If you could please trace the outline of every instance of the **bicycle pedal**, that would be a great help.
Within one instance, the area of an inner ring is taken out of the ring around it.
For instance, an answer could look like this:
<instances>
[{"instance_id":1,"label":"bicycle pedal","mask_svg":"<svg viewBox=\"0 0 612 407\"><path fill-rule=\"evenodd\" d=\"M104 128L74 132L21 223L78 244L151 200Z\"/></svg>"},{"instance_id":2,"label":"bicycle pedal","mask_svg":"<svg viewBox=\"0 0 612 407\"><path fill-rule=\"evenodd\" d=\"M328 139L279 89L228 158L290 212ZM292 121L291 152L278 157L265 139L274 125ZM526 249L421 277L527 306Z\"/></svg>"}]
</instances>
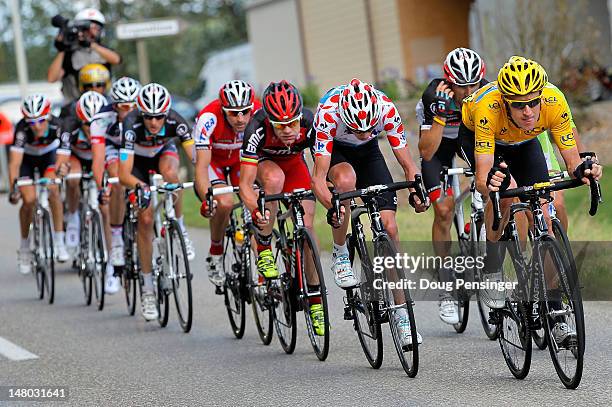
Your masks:
<instances>
[{"instance_id":1,"label":"bicycle pedal","mask_svg":"<svg viewBox=\"0 0 612 407\"><path fill-rule=\"evenodd\" d=\"M491 311L490 310L489 315L488 323L492 325L497 325L501 324L501 315L499 312L495 311Z\"/></svg>"}]
</instances>

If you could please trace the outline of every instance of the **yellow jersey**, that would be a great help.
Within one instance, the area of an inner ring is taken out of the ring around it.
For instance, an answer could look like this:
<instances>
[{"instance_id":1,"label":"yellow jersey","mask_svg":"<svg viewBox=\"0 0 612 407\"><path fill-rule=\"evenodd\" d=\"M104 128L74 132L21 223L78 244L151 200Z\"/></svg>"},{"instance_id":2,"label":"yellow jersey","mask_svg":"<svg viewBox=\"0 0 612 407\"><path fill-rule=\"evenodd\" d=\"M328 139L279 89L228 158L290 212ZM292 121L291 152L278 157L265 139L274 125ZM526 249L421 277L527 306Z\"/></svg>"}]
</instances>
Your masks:
<instances>
[{"instance_id":1,"label":"yellow jersey","mask_svg":"<svg viewBox=\"0 0 612 407\"><path fill-rule=\"evenodd\" d=\"M510 119L496 82L491 82L464 99L462 107L462 120L465 126L475 133L475 154L494 154L495 144L502 145L516 145L533 139L548 129L555 143L560 150L570 149L576 146L572 130L573 124L572 115L566 100L562 92L549 82L542 91L540 114L533 130L528 131L520 128Z\"/></svg>"}]
</instances>

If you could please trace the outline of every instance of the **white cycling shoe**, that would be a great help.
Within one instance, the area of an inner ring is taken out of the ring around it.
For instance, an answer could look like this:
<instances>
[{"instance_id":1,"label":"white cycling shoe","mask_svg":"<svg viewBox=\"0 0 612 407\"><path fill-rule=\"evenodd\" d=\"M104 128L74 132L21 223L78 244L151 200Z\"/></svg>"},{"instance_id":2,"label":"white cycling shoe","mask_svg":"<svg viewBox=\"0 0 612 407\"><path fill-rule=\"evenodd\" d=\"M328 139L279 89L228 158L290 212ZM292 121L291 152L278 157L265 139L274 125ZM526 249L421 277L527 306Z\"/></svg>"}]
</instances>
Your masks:
<instances>
[{"instance_id":1,"label":"white cycling shoe","mask_svg":"<svg viewBox=\"0 0 612 407\"><path fill-rule=\"evenodd\" d=\"M151 321L157 319L159 315L157 307L157 301L154 294L151 292L143 292L141 298L141 309L143 318L147 321Z\"/></svg>"},{"instance_id":2,"label":"white cycling shoe","mask_svg":"<svg viewBox=\"0 0 612 407\"><path fill-rule=\"evenodd\" d=\"M20 274L26 275L32 273L32 253L30 249L18 249L18 270Z\"/></svg>"},{"instance_id":3,"label":"white cycling shoe","mask_svg":"<svg viewBox=\"0 0 612 407\"><path fill-rule=\"evenodd\" d=\"M505 290L498 290L494 288L489 288L480 290L480 297L484 304L488 307L492 309L500 309L504 308L505 304ZM490 282L503 282L503 274L501 271L495 273L483 274L483 278L486 283L487 279Z\"/></svg>"},{"instance_id":4,"label":"white cycling shoe","mask_svg":"<svg viewBox=\"0 0 612 407\"><path fill-rule=\"evenodd\" d=\"M552 330L552 334L555 341L559 346L566 346L571 342L576 339L577 335L576 331L570 328L568 324L564 322L557 322L554 326Z\"/></svg>"},{"instance_id":5,"label":"white cycling shoe","mask_svg":"<svg viewBox=\"0 0 612 407\"><path fill-rule=\"evenodd\" d=\"M223 286L225 278L223 270L223 255L211 255L206 259L207 267L208 277L212 284L219 287Z\"/></svg>"},{"instance_id":6,"label":"white cycling shoe","mask_svg":"<svg viewBox=\"0 0 612 407\"><path fill-rule=\"evenodd\" d=\"M105 289L105 293L111 295L115 294L120 290L121 286L120 278L114 275L114 268L112 264L107 264L106 272Z\"/></svg>"},{"instance_id":7,"label":"white cycling shoe","mask_svg":"<svg viewBox=\"0 0 612 407\"><path fill-rule=\"evenodd\" d=\"M71 257L67 250L66 246L65 246L64 242L57 242L54 248L55 258L61 263L67 262Z\"/></svg>"},{"instance_id":8,"label":"white cycling shoe","mask_svg":"<svg viewBox=\"0 0 612 407\"><path fill-rule=\"evenodd\" d=\"M401 341L403 347L412 345L412 335L410 323L407 311L406 309L399 309L394 316L395 323L400 335ZM417 339L417 343L420 344L423 342L422 336L418 332L416 333Z\"/></svg>"},{"instance_id":9,"label":"white cycling shoe","mask_svg":"<svg viewBox=\"0 0 612 407\"><path fill-rule=\"evenodd\" d=\"M439 316L441 320L447 324L457 324L459 321L458 309L458 305L456 301L451 297L445 297L440 300L439 309Z\"/></svg>"},{"instance_id":10,"label":"white cycling shoe","mask_svg":"<svg viewBox=\"0 0 612 407\"><path fill-rule=\"evenodd\" d=\"M351 288L357 286L359 282L354 273L352 269L348 255L344 254L341 254L337 256L333 256L333 263L331 268L334 275L335 283L341 288L346 289Z\"/></svg>"},{"instance_id":11,"label":"white cycling shoe","mask_svg":"<svg viewBox=\"0 0 612 407\"><path fill-rule=\"evenodd\" d=\"M189 261L193 261L196 257L195 250L193 243L189 237L187 232L185 231L183 234L187 255L187 257Z\"/></svg>"}]
</instances>

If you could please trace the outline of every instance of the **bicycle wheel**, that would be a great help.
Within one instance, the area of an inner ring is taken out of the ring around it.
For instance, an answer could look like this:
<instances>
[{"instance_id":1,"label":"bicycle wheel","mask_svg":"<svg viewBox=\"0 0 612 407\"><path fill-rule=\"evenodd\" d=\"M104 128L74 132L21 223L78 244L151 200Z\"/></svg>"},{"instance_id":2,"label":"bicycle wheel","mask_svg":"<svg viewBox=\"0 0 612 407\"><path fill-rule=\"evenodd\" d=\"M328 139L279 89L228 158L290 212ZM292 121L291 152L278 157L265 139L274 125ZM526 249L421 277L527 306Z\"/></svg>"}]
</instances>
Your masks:
<instances>
[{"instance_id":1,"label":"bicycle wheel","mask_svg":"<svg viewBox=\"0 0 612 407\"><path fill-rule=\"evenodd\" d=\"M547 271L545 280L549 280L548 284L541 284L549 290L553 290L559 293L559 298L553 300L558 303L555 307L549 292L547 301L543 302L544 323L549 350L554 366L558 376L566 388L575 389L581 381L583 369L585 342L584 314L578 276L574 272L565 260L564 255L556 239L549 236L544 236L539 247L539 258L540 266L545 265L542 269ZM562 342L558 343L553 332L556 323L566 323L571 331L576 332L573 336L568 335Z\"/></svg>"},{"instance_id":2,"label":"bicycle wheel","mask_svg":"<svg viewBox=\"0 0 612 407\"><path fill-rule=\"evenodd\" d=\"M241 277L242 268L240 258L241 258L240 249L236 244L234 229L230 226L228 226L225 239L225 246L223 256L223 271L225 278L223 289L224 301L232 331L236 338L240 339L244 336L246 318L245 307L245 299L241 292L241 287L243 280Z\"/></svg>"},{"instance_id":3,"label":"bicycle wheel","mask_svg":"<svg viewBox=\"0 0 612 407\"><path fill-rule=\"evenodd\" d=\"M97 302L98 310L102 310L104 306L105 289L104 285L105 281L106 262L104 257L106 257L102 221L99 212L95 211L92 214L90 234L91 234L91 241L92 258L93 262L92 266L92 275L93 289Z\"/></svg>"},{"instance_id":4,"label":"bicycle wheel","mask_svg":"<svg viewBox=\"0 0 612 407\"><path fill-rule=\"evenodd\" d=\"M493 341L498 339L500 327L500 324L492 324L489 322L491 310L487 307L481 299L480 290L476 290L476 298L481 324L488 339ZM486 236L486 230L482 221L471 223L471 232L470 236L471 246L471 254L474 259L478 257L484 257L485 253L485 247L484 247ZM481 281L482 269L475 267L474 278L477 281Z\"/></svg>"},{"instance_id":5,"label":"bicycle wheel","mask_svg":"<svg viewBox=\"0 0 612 407\"><path fill-rule=\"evenodd\" d=\"M457 303L459 322L453 325L453 327L457 333L463 333L467 326L469 318L470 293L463 288L454 291L457 298ZM458 241L460 249L460 255L465 258L470 256L470 244L469 240L458 233L459 237ZM469 281L472 277L471 275L467 278L462 273L460 277ZM457 272L454 272L454 277L457 278Z\"/></svg>"},{"instance_id":6,"label":"bicycle wheel","mask_svg":"<svg viewBox=\"0 0 612 407\"><path fill-rule=\"evenodd\" d=\"M383 343L380 316L379 302L372 287L372 283L373 275L371 257L364 242L353 237L349 233L346 240L349 251L349 256L354 273L361 276L361 283L358 289L347 290L347 303L351 310L354 328L357 333L363 352L372 368L377 369L382 365L383 359ZM356 251L359 259L354 258Z\"/></svg>"},{"instance_id":7,"label":"bicycle wheel","mask_svg":"<svg viewBox=\"0 0 612 407\"><path fill-rule=\"evenodd\" d=\"M166 239L155 236L153 243L152 271L153 275L154 294L156 298L156 303L158 314L158 322L161 328L166 327L169 319L169 299L170 287L169 274L170 254L166 252Z\"/></svg>"},{"instance_id":8,"label":"bicycle wheel","mask_svg":"<svg viewBox=\"0 0 612 407\"><path fill-rule=\"evenodd\" d=\"M327 291L318 250L311 233L307 228L300 231L301 237L296 258L296 264L302 277L301 287L306 295L301 295L302 307L304 313L307 331L311 344L316 355L319 360L323 361L327 358L329 350L330 332ZM322 308L324 316L324 332L322 336L316 334L310 312L310 306L309 297L315 297L316 293L310 293L308 289L308 284L306 271L306 267L312 267L317 275L319 283L319 298Z\"/></svg>"},{"instance_id":9,"label":"bicycle wheel","mask_svg":"<svg viewBox=\"0 0 612 407\"><path fill-rule=\"evenodd\" d=\"M170 252L168 255L169 265L171 265L169 278L171 282L177 313L182 330L186 333L190 331L193 319L192 276L189 263L183 234L179 224L176 220L169 221L170 243Z\"/></svg>"},{"instance_id":10,"label":"bicycle wheel","mask_svg":"<svg viewBox=\"0 0 612 407\"><path fill-rule=\"evenodd\" d=\"M255 262L255 255L251 248L251 238L249 232L245 237L243 248L243 261L242 263L245 268L249 289L250 301L257 330L261 340L264 345L270 345L273 334L273 313L271 301L268 295L268 286L263 277L258 274Z\"/></svg>"},{"instance_id":11,"label":"bicycle wheel","mask_svg":"<svg viewBox=\"0 0 612 407\"><path fill-rule=\"evenodd\" d=\"M575 260L569 239L559 219L553 217L552 221L552 225L553 233L556 239L562 254L564 255L564 259L569 267L572 274L578 276L577 268Z\"/></svg>"},{"instance_id":12,"label":"bicycle wheel","mask_svg":"<svg viewBox=\"0 0 612 407\"><path fill-rule=\"evenodd\" d=\"M385 299L391 332L397 353L404 370L409 377L415 377L418 372L419 357L418 350L418 342L417 331L412 301L408 288L402 288L390 289L388 284L384 284L383 295ZM382 235L374 242L375 248L376 256L382 258L396 258L397 251L394 244L388 236ZM385 283L406 281L404 269L393 267L389 268L386 267L382 274ZM407 316L410 327L411 336L409 345L404 340L396 322L399 318L404 318Z\"/></svg>"},{"instance_id":13,"label":"bicycle wheel","mask_svg":"<svg viewBox=\"0 0 612 407\"><path fill-rule=\"evenodd\" d=\"M42 216L37 213L35 216L34 222L30 225L30 236L33 236L32 243L32 250L33 256L32 265L37 287L37 296L40 301L44 298L45 290L44 283L45 285L45 271L43 265L44 262L42 257L43 250L41 244L43 240L42 231L43 227Z\"/></svg>"},{"instance_id":14,"label":"bicycle wheel","mask_svg":"<svg viewBox=\"0 0 612 407\"><path fill-rule=\"evenodd\" d=\"M92 253L90 253L92 243L92 230L91 221L85 215L87 209L80 204L79 214L80 218L80 236L78 258L77 264L79 268L79 275L82 282L85 302L86 306L90 306L93 298L93 292L92 288L93 284L93 258Z\"/></svg>"},{"instance_id":15,"label":"bicycle wheel","mask_svg":"<svg viewBox=\"0 0 612 407\"><path fill-rule=\"evenodd\" d=\"M503 356L510 371L518 379L524 379L529 373L531 362L532 347L531 336L529 328L528 314L524 303L520 301L516 302L506 301L506 307L496 312L501 319L500 323L499 342Z\"/></svg>"},{"instance_id":16,"label":"bicycle wheel","mask_svg":"<svg viewBox=\"0 0 612 407\"><path fill-rule=\"evenodd\" d=\"M273 314L274 326L280 343L283 349L287 354L291 354L295 350L297 334L297 324L296 315L297 309L295 286L291 271L291 254L292 248L284 237L281 237L278 231L274 229L273 234L274 238L272 244L275 260L279 273L278 279L268 281L269 291L273 306Z\"/></svg>"},{"instance_id":17,"label":"bicycle wheel","mask_svg":"<svg viewBox=\"0 0 612 407\"><path fill-rule=\"evenodd\" d=\"M43 263L38 266L43 268L43 284L44 290L47 295L47 300L49 304L53 304L54 300L55 277L54 268L54 251L53 238L50 217L48 210L43 210L42 220L40 248L42 249L42 254L41 259Z\"/></svg>"},{"instance_id":18,"label":"bicycle wheel","mask_svg":"<svg viewBox=\"0 0 612 407\"><path fill-rule=\"evenodd\" d=\"M126 214L123 226L124 255L125 261L121 275L123 288L124 288L128 313L131 317L135 314L137 295L137 286L139 282L137 270L138 264L134 231L134 225L129 219L128 214Z\"/></svg>"}]
</instances>

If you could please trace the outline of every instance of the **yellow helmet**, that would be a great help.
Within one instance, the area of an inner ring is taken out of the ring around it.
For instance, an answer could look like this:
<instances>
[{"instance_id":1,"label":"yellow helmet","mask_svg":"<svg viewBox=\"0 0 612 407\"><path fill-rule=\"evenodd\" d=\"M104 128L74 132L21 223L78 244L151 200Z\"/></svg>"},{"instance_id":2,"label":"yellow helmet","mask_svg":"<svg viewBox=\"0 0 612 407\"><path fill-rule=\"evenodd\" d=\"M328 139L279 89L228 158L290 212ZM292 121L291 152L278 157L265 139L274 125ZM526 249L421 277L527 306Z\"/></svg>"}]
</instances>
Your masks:
<instances>
[{"instance_id":1,"label":"yellow helmet","mask_svg":"<svg viewBox=\"0 0 612 407\"><path fill-rule=\"evenodd\" d=\"M542 90L548 81L547 75L543 67L536 62L526 58L518 56L512 56L501 68L498 74L497 83L499 89L502 95L507 96L511 96L524 95Z\"/></svg>"},{"instance_id":2,"label":"yellow helmet","mask_svg":"<svg viewBox=\"0 0 612 407\"><path fill-rule=\"evenodd\" d=\"M93 64L88 64L82 67L79 72L79 87L81 92L85 91L86 85L89 85L97 83L105 83L105 91L107 90L110 84L110 72L104 65L95 63Z\"/></svg>"}]
</instances>

